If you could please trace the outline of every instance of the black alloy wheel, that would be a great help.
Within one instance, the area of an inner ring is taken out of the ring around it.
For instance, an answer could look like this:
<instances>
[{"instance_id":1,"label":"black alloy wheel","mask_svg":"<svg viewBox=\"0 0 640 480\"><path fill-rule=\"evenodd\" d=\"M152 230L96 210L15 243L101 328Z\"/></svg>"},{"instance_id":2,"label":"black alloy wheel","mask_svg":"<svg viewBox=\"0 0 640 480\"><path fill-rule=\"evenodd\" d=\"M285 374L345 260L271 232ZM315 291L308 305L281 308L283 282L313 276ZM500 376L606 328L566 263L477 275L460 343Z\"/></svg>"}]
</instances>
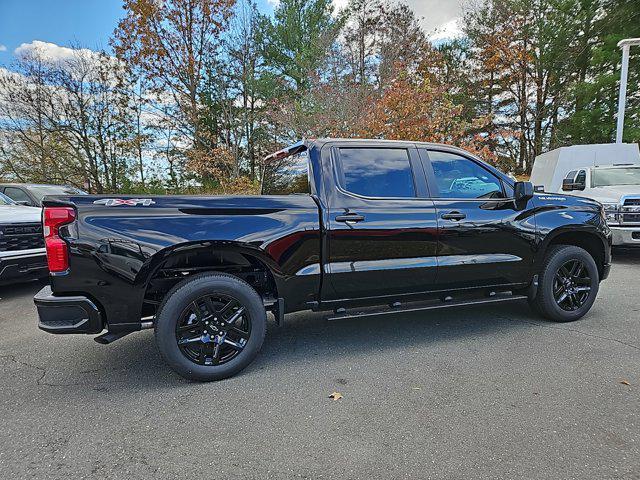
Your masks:
<instances>
[{"instance_id":1,"label":"black alloy wheel","mask_svg":"<svg viewBox=\"0 0 640 480\"><path fill-rule=\"evenodd\" d=\"M586 266L581 260L576 259L572 259L562 264L554 276L553 285L553 296L558 306L565 311L573 311L577 310L584 305L589 297L591 289L591 278L588 270Z\"/></svg>"},{"instance_id":2,"label":"black alloy wheel","mask_svg":"<svg viewBox=\"0 0 640 480\"><path fill-rule=\"evenodd\" d=\"M194 275L177 284L167 293L156 314L155 327L156 342L163 358L173 370L187 379L201 381L219 380L233 376L248 366L258 354L265 338L267 319L263 299L253 287L241 279L230 274L213 272Z\"/></svg>"},{"instance_id":3,"label":"black alloy wheel","mask_svg":"<svg viewBox=\"0 0 640 480\"><path fill-rule=\"evenodd\" d=\"M251 334L251 319L246 309L239 300L229 295L217 294L203 296L192 302L184 309L176 326L176 340L179 348L183 355L193 362L200 365L220 365L232 360L245 348Z\"/></svg>"},{"instance_id":4,"label":"black alloy wheel","mask_svg":"<svg viewBox=\"0 0 640 480\"><path fill-rule=\"evenodd\" d=\"M599 289L599 271L593 256L582 248L571 245L553 245L548 250L540 270L538 286L535 296L529 300L533 310L551 320L558 322L568 322L577 320L583 316L590 310L594 303Z\"/></svg>"}]
</instances>

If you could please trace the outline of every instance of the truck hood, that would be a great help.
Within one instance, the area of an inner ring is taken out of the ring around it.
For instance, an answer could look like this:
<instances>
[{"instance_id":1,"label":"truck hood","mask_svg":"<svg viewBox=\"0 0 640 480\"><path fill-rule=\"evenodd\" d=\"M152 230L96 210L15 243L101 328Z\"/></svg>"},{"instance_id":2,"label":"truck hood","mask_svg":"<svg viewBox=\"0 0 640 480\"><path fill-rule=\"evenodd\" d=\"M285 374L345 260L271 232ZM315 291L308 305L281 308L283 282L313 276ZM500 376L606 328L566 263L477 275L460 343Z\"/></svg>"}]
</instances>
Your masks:
<instances>
[{"instance_id":1,"label":"truck hood","mask_svg":"<svg viewBox=\"0 0 640 480\"><path fill-rule=\"evenodd\" d=\"M27 223L41 223L41 209L39 208L16 205L0 205L0 223L4 224Z\"/></svg>"},{"instance_id":2,"label":"truck hood","mask_svg":"<svg viewBox=\"0 0 640 480\"><path fill-rule=\"evenodd\" d=\"M640 197L640 186L636 185L620 185L618 186L596 187L589 189L588 193L585 192L588 196L602 203L618 203L623 196L636 196Z\"/></svg>"},{"instance_id":3,"label":"truck hood","mask_svg":"<svg viewBox=\"0 0 640 480\"><path fill-rule=\"evenodd\" d=\"M535 193L535 199L538 206L555 206L568 207L570 206L593 209L599 210L601 208L598 200L574 195L547 193Z\"/></svg>"}]
</instances>

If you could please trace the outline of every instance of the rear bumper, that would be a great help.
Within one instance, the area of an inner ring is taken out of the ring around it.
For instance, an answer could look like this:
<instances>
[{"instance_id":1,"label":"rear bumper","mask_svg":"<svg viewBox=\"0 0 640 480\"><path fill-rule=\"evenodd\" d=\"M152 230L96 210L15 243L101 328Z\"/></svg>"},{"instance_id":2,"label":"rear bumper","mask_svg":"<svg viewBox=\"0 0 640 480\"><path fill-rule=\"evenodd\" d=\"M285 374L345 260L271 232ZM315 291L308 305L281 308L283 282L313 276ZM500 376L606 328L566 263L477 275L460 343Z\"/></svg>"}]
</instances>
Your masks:
<instances>
[{"instance_id":1,"label":"rear bumper","mask_svg":"<svg viewBox=\"0 0 640 480\"><path fill-rule=\"evenodd\" d=\"M610 226L612 234L612 246L640 246L640 226L634 227L622 227Z\"/></svg>"},{"instance_id":2,"label":"rear bumper","mask_svg":"<svg viewBox=\"0 0 640 480\"><path fill-rule=\"evenodd\" d=\"M48 274L47 260L45 251L43 250L31 251L29 253L19 252L4 252L0 259L0 283L24 279L27 280L44 277Z\"/></svg>"},{"instance_id":3,"label":"rear bumper","mask_svg":"<svg viewBox=\"0 0 640 480\"><path fill-rule=\"evenodd\" d=\"M93 334L100 333L104 327L102 315L96 304L86 297L82 296L54 296L49 286L46 286L34 296L34 302L37 308L39 320L38 328L49 333L60 334L80 333L85 334Z\"/></svg>"}]
</instances>

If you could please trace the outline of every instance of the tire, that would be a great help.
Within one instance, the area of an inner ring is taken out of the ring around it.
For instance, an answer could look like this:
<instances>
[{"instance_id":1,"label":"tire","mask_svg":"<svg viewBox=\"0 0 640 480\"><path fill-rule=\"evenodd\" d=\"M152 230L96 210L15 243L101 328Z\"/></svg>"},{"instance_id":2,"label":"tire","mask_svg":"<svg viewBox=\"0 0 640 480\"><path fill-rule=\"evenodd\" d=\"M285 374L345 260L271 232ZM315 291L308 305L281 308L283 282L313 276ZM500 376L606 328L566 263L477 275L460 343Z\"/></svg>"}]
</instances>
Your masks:
<instances>
[{"instance_id":1,"label":"tire","mask_svg":"<svg viewBox=\"0 0 640 480\"><path fill-rule=\"evenodd\" d=\"M555 322L570 322L578 320L590 310L597 296L599 285L599 272L593 257L585 250L576 246L558 245L553 247L547 252L540 274L537 296L530 303L534 311ZM573 268L581 270L574 276L568 275ZM563 285L563 278L570 278L574 280L568 280L568 287ZM583 291L588 287L589 291ZM571 294L566 292L577 292Z\"/></svg>"},{"instance_id":2,"label":"tire","mask_svg":"<svg viewBox=\"0 0 640 480\"><path fill-rule=\"evenodd\" d=\"M155 335L157 346L165 362L177 373L188 380L205 381L221 380L232 376L244 369L255 359L263 343L266 331L266 313L261 297L249 284L234 276L222 273L206 273L192 276L173 287L165 297L158 310L155 325ZM219 323L225 324L224 317L228 320L238 315L238 308L242 308L241 316L233 324L228 322L226 327L221 327ZM239 304L225 313L225 306L217 307L235 301ZM234 337L236 331L247 331L247 339ZM235 343L231 348L227 342ZM224 360L223 353L230 360ZM241 321L239 328L234 327ZM212 335L214 329L217 333Z\"/></svg>"}]
</instances>

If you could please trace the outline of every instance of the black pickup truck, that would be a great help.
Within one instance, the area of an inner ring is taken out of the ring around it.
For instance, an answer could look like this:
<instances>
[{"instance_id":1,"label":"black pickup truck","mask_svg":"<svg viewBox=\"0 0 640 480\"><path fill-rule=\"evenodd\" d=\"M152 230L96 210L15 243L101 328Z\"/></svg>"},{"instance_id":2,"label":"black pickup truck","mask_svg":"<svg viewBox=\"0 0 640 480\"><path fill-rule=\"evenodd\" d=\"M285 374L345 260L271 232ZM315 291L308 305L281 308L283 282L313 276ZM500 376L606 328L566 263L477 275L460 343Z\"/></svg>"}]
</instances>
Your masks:
<instances>
[{"instance_id":1,"label":"black pickup truck","mask_svg":"<svg viewBox=\"0 0 640 480\"><path fill-rule=\"evenodd\" d=\"M536 312L553 321L574 321L588 312L595 300L600 282L609 274L611 236L601 204L587 199L565 195L538 193L530 182L517 182L464 150L444 145L393 141L324 139L297 143L265 158L262 196L161 196L145 198L76 195L45 197L43 219L51 283L35 296L40 329L52 333L104 333L94 339L106 344L135 331L153 327L159 350L169 365L182 376L199 380L214 380L231 376L246 367L257 355L265 336L268 310L282 326L285 313L303 310L329 311L332 319L527 299Z\"/></svg>"}]
</instances>

